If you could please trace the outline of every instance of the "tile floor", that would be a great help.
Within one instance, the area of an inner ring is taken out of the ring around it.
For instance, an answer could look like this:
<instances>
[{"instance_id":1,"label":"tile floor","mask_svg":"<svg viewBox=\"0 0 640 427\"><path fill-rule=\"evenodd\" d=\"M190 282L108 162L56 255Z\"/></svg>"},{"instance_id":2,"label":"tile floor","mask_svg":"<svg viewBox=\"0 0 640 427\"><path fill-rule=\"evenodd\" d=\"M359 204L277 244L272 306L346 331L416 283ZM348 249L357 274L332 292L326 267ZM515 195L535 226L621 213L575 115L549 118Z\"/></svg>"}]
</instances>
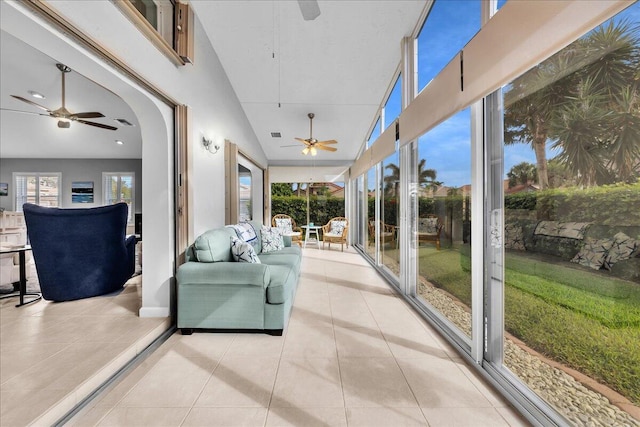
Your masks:
<instances>
[{"instance_id":1,"label":"tile floor","mask_svg":"<svg viewBox=\"0 0 640 427\"><path fill-rule=\"evenodd\" d=\"M148 345L171 325L168 319L143 319L139 317L141 275L130 280L120 294L60 303L54 303L42 300L22 307L15 307L19 298L0 299L0 426L50 425L59 419Z\"/></svg>"},{"instance_id":2,"label":"tile floor","mask_svg":"<svg viewBox=\"0 0 640 427\"><path fill-rule=\"evenodd\" d=\"M254 334L195 333L189 337L176 333L138 366L97 398L69 422L74 426L410 426L414 425L447 426L528 426L510 406L481 380L449 346L395 294L378 274L355 251L305 249L301 278L288 330L283 337Z\"/></svg>"}]
</instances>

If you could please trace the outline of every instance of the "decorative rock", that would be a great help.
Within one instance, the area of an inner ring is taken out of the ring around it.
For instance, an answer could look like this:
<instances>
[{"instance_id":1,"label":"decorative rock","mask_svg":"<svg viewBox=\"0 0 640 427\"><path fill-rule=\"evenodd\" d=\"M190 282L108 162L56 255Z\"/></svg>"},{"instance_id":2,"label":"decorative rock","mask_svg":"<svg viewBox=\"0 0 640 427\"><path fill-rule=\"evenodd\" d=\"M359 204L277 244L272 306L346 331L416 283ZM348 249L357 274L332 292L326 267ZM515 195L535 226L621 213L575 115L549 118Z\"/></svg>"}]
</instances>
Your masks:
<instances>
[{"instance_id":1,"label":"decorative rock","mask_svg":"<svg viewBox=\"0 0 640 427\"><path fill-rule=\"evenodd\" d=\"M577 426L627 427L629 426L640 427L640 422L618 407L613 405L602 395L589 389L566 373L547 364L508 339L504 341L504 365L536 393L552 405L563 415ZM471 337L471 313L444 291L434 286L421 277L418 286L418 293L425 301L436 309L459 328L467 336Z\"/></svg>"}]
</instances>

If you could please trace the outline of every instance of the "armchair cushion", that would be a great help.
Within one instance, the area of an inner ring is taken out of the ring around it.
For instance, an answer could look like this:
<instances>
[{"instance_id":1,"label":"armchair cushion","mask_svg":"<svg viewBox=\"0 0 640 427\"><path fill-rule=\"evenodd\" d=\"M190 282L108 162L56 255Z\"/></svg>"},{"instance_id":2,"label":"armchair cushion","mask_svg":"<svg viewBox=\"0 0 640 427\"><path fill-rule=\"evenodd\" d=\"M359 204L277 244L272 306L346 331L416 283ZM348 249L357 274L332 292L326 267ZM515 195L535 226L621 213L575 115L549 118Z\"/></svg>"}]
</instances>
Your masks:
<instances>
[{"instance_id":1,"label":"armchair cushion","mask_svg":"<svg viewBox=\"0 0 640 427\"><path fill-rule=\"evenodd\" d=\"M440 231L438 230L439 226L438 217L429 217L427 218L419 218L418 229L419 233L431 234L436 235Z\"/></svg>"}]
</instances>

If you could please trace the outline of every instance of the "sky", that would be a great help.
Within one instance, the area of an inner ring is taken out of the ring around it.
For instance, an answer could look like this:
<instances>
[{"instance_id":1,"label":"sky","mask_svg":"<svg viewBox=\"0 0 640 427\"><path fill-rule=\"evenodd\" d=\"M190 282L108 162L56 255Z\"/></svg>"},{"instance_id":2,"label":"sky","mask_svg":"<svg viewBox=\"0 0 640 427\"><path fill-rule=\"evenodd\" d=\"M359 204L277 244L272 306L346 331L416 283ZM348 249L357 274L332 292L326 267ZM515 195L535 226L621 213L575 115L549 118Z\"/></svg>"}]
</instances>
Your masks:
<instances>
[{"instance_id":1,"label":"sky","mask_svg":"<svg viewBox=\"0 0 640 427\"><path fill-rule=\"evenodd\" d=\"M418 89L422 90L448 63L480 29L480 0L437 0L432 9L418 38ZM418 155L420 159L426 159L426 167L437 171L437 180L450 187L458 187L471 183L470 118L470 108L457 113L418 139ZM535 156L530 146L523 143L504 147L504 176L515 165L524 161L535 164ZM368 141L373 142L390 122L400 114L400 86L397 82L385 106L385 120L375 128ZM640 23L640 3L636 3L613 18L617 20L628 19L636 24ZM551 144L547 144L547 158L552 158L558 154L549 148ZM503 6L506 0L499 0L498 7ZM372 174L368 175L371 183Z\"/></svg>"}]
</instances>

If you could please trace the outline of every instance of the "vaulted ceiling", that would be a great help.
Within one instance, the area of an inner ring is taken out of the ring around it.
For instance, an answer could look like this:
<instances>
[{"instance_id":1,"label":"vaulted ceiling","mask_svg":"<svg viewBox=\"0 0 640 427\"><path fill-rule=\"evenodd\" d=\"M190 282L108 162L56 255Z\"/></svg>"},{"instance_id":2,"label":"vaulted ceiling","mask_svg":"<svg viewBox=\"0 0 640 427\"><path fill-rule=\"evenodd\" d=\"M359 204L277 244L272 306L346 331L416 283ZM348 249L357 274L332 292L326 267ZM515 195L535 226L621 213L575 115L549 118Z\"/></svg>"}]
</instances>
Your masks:
<instances>
[{"instance_id":1,"label":"vaulted ceiling","mask_svg":"<svg viewBox=\"0 0 640 427\"><path fill-rule=\"evenodd\" d=\"M141 158L142 144L137 118L129 106L115 94L72 70L66 74L66 108L72 112L101 112L106 117L86 120L116 127L115 132L75 122L67 129L58 128L56 119L27 113L47 113L37 107L11 97L17 95L53 110L61 106L61 73L56 66L57 60L46 55L5 32L0 31L0 105L3 109L0 113L0 157L5 158ZM35 91L45 96L45 100L31 97L28 91ZM128 120L133 126L124 126L116 122L117 118ZM21 113L4 109L18 110L26 113ZM123 141L122 145L116 144L116 140Z\"/></svg>"},{"instance_id":2,"label":"vaulted ceiling","mask_svg":"<svg viewBox=\"0 0 640 427\"><path fill-rule=\"evenodd\" d=\"M321 14L313 20L304 20L297 1L239 1L192 1L192 6L221 62L254 131L271 165L304 165L308 163L346 165L355 159L371 126L380 103L391 83L400 61L400 41L414 30L428 0L317 1ZM106 117L89 120L119 127L115 132L74 122L69 129L59 129L55 120L47 117L2 111L0 157L79 158L140 158L142 143L135 113L118 96L73 71L66 76L66 107L73 112L100 110ZM22 96L53 110L61 105L61 75L55 65L58 61L28 46L5 32L1 32L0 107L39 113L44 111L8 96ZM301 155L303 145L295 141L294 137L309 138L309 112L314 112L313 137L320 140L337 139L337 152L319 151L316 157ZM47 99L41 100L28 97L30 89L42 93ZM133 123L134 127L124 127L113 121L117 118L123 118ZM281 138L273 138L270 132L280 132ZM123 140L125 145L116 145L114 140Z\"/></svg>"},{"instance_id":3,"label":"vaulted ceiling","mask_svg":"<svg viewBox=\"0 0 640 427\"><path fill-rule=\"evenodd\" d=\"M400 62L402 37L411 35L428 1L375 0L371 1L327 1L319 0L320 15L315 20L304 20L297 1L199 1L191 2L223 66L262 147L271 164L299 164L310 161L312 156L302 156L303 145L295 141L294 137L309 138L308 112L314 113L313 137L320 140L335 139L339 141L337 152L320 151L314 160L341 163L353 161L366 138L378 108ZM270 132L281 132L282 138L273 138Z\"/></svg>"}]
</instances>

